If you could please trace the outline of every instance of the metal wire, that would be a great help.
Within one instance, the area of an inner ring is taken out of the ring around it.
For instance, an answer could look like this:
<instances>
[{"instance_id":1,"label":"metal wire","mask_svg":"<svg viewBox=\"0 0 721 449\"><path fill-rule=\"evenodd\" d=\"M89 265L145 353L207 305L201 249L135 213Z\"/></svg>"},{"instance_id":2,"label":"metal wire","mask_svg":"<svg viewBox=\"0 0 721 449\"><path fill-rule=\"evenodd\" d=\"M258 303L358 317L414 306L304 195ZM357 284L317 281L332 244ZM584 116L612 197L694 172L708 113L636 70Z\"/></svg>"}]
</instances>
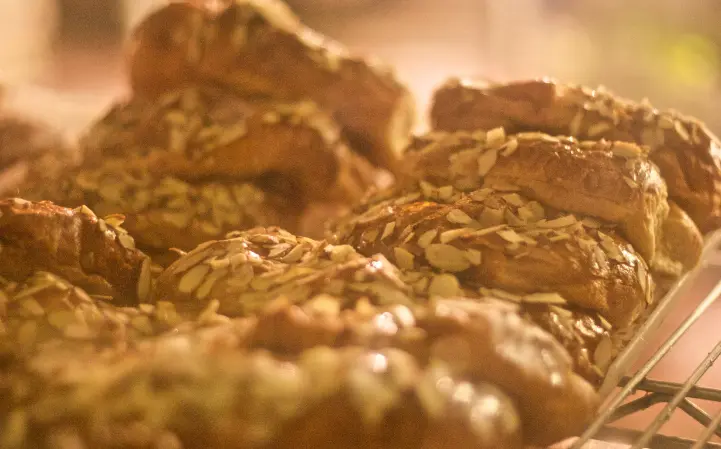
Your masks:
<instances>
[{"instance_id":1,"label":"metal wire","mask_svg":"<svg viewBox=\"0 0 721 449\"><path fill-rule=\"evenodd\" d=\"M581 449L590 439L609 441L630 445L632 449L652 448L675 449L721 448L721 444L710 442L714 435L721 437L721 410L712 417L690 399L699 399L721 403L721 391L695 385L721 355L721 341L714 347L683 384L651 380L645 377L668 353L677 342L721 295L721 278L717 283L699 304L661 346L657 352L632 376L623 378L619 383L620 389L606 401L606 405L592 425L572 444L571 449ZM705 427L696 441L660 435L657 433L677 409L681 410ZM610 427L609 423L646 409L661 402L666 404L644 431ZM702 267L721 265L721 252L719 248L721 241L721 233L715 233L707 242L702 259ZM626 402L630 395L639 391L647 392L642 397ZM702 270L698 269L692 272L688 281L694 281ZM671 294L679 294L680 284L672 290Z\"/></svg>"}]
</instances>

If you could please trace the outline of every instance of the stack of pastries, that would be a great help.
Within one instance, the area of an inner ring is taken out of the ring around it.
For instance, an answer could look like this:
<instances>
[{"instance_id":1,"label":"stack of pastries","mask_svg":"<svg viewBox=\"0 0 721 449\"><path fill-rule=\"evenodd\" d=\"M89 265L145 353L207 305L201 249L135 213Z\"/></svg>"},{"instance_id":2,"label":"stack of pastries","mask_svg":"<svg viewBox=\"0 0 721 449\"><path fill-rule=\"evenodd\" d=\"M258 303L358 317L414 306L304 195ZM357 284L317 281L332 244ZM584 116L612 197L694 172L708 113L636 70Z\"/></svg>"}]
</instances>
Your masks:
<instances>
[{"instance_id":1,"label":"stack of pastries","mask_svg":"<svg viewBox=\"0 0 721 449\"><path fill-rule=\"evenodd\" d=\"M412 137L412 97L387 68L351 55L341 46L303 26L283 4L269 0L239 0L232 2L173 2L139 24L129 46L128 70L132 94L111 107L69 151L65 141L39 147L28 138L25 153L2 142L0 161L26 154L24 174L0 205L0 449L188 449L203 448L272 449L477 449L543 447L583 431L600 405L597 391L611 362L670 285L699 262L704 234L721 227L721 170L719 140L697 120L614 97L609 92L542 80L489 86L452 79L437 90L431 112L432 132Z\"/></svg>"}]
</instances>

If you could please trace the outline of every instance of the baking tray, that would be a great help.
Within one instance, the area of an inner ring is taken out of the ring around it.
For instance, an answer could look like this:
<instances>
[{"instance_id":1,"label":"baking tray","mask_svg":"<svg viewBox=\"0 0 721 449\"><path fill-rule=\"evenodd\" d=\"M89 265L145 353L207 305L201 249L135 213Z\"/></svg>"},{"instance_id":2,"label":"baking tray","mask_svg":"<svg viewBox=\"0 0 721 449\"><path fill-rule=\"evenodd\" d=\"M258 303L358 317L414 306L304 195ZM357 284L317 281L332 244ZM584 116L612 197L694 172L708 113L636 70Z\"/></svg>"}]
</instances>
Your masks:
<instances>
[{"instance_id":1,"label":"baking tray","mask_svg":"<svg viewBox=\"0 0 721 449\"><path fill-rule=\"evenodd\" d=\"M642 320L634 334L609 367L599 392L603 401L614 391L624 377L631 373L642 352L647 349L646 344L654 338L664 321L669 315L683 301L688 299L685 294L709 265L719 265L721 261L721 230L708 235L705 239L704 246L701 258L696 267L678 280L664 297L657 301L655 306L648 316Z\"/></svg>"}]
</instances>

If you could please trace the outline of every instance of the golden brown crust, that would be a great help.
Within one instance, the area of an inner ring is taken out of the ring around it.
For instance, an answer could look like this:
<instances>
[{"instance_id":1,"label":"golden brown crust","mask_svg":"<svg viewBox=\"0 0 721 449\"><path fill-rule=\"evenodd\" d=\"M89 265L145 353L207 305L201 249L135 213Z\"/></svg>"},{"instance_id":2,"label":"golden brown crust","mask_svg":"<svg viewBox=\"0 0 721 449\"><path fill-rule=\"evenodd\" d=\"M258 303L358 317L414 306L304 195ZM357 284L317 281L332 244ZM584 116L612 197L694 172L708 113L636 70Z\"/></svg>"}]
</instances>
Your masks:
<instances>
[{"instance_id":1,"label":"golden brown crust","mask_svg":"<svg viewBox=\"0 0 721 449\"><path fill-rule=\"evenodd\" d=\"M63 171L78 164L80 160L80 154L77 148L61 135L58 131L43 123L7 111L0 113L0 196L8 196L17 195L17 188L29 179L36 179L41 178L45 182L53 182L60 177Z\"/></svg>"},{"instance_id":2,"label":"golden brown crust","mask_svg":"<svg viewBox=\"0 0 721 449\"><path fill-rule=\"evenodd\" d=\"M434 296L445 297L463 293L455 277L424 272L399 271L382 256L363 258L348 246L324 246L305 239L298 239L279 230L257 230L238 234L232 239L204 244L182 257L158 278L154 299L173 302L181 316L193 316L210 305L220 314L231 316L259 316L254 332L243 337L249 344L281 352L300 352L313 346L359 344L365 347L398 347L422 360L439 357L466 374L492 381L518 401L525 425L533 430L527 434L534 441L547 443L578 426L592 413L594 401L590 387L572 372L573 361L555 340L519 317L516 306L466 300L446 302L437 299L426 306L424 298L446 281L455 282L456 290L439 290ZM515 352L493 339L505 332L528 332L517 343L542 348L517 350L529 355L522 361L508 358ZM583 417L578 421L558 427L543 416L548 413ZM541 307L527 311L537 319L559 318ZM547 366L530 354L553 354L557 365ZM548 370L557 371L566 380L553 387ZM460 344L470 346L467 356L447 353ZM515 330L501 331L507 324ZM421 288L423 278L427 287Z\"/></svg>"},{"instance_id":3,"label":"golden brown crust","mask_svg":"<svg viewBox=\"0 0 721 449\"><path fill-rule=\"evenodd\" d=\"M12 281L22 282L37 271L47 271L61 276L91 293L111 295L118 304L132 304L146 299L149 294L149 259L135 248L134 241L117 221L100 219L87 207L68 209L46 202L33 203L22 199L13 198L0 201L0 242L2 246L0 253L0 275Z\"/></svg>"},{"instance_id":4,"label":"golden brown crust","mask_svg":"<svg viewBox=\"0 0 721 449\"><path fill-rule=\"evenodd\" d=\"M30 364L21 355L7 354L0 388L11 392L26 384L24 397L15 397L0 406L4 440L21 447L58 448L64 440L95 448L121 447L135 449L151 447L257 448L280 449L301 447L326 448L416 448L521 449L519 418L511 399L488 383L464 381L445 371L444 366L424 367L399 350L370 351L352 347L340 349L317 348L291 360L260 351L247 353L234 348L200 348L192 338L168 336L120 357L108 355L65 354L66 361L47 351Z\"/></svg>"},{"instance_id":5,"label":"golden brown crust","mask_svg":"<svg viewBox=\"0 0 721 449\"><path fill-rule=\"evenodd\" d=\"M235 181L255 181L273 177L282 178L289 188L282 192L291 201L305 204L314 201L354 202L372 184L375 172L364 160L352 154L341 140L335 123L310 102L283 104L265 101L249 101L211 87L192 87L173 91L157 98L145 98L137 95L127 102L119 103L90 129L83 140L86 167L96 165L104 159L125 157L129 168L144 168L154 177L173 176L188 181L231 179Z\"/></svg>"},{"instance_id":6,"label":"golden brown crust","mask_svg":"<svg viewBox=\"0 0 721 449\"><path fill-rule=\"evenodd\" d=\"M529 294L529 300L540 301L543 296L536 293L559 294L563 297L548 295L549 300L565 305L565 299L575 306L597 311L615 325L624 326L635 320L653 299L653 284L646 264L629 243L619 236L612 227L591 219L549 209L516 193L500 193L487 188L465 194L454 193L448 204L437 203L419 192L413 202L407 194L398 203L384 201L353 217L341 226L336 237L340 243L352 245L365 255L381 253L405 270L432 269L455 273L467 288L498 288L517 295L519 301Z\"/></svg>"},{"instance_id":7,"label":"golden brown crust","mask_svg":"<svg viewBox=\"0 0 721 449\"><path fill-rule=\"evenodd\" d=\"M489 86L467 82L450 81L436 92L431 113L433 125L440 130L465 130L488 129L503 126L508 132L537 131L575 136L581 139L602 139L633 142L649 146L651 160L657 164L668 186L669 194L694 220L704 233L721 227L721 143L704 125L694 118L684 116L674 111L661 112L646 102L636 103L620 98L601 88L593 89L544 79Z\"/></svg>"},{"instance_id":8,"label":"golden brown crust","mask_svg":"<svg viewBox=\"0 0 721 449\"><path fill-rule=\"evenodd\" d=\"M36 272L22 283L4 282L0 289L0 323L2 339L29 355L37 347L57 347L74 343L80 348L122 347L140 338L158 334L175 326L179 323L161 312L164 306L157 307L146 305L139 307L116 307L112 305L112 296L90 295L61 278L46 272Z\"/></svg>"},{"instance_id":9,"label":"golden brown crust","mask_svg":"<svg viewBox=\"0 0 721 449\"><path fill-rule=\"evenodd\" d=\"M0 171L22 160L33 159L49 151L61 151L67 147L67 143L58 132L43 124L18 115L13 115L6 112L0 115Z\"/></svg>"},{"instance_id":10,"label":"golden brown crust","mask_svg":"<svg viewBox=\"0 0 721 449\"><path fill-rule=\"evenodd\" d=\"M126 215L124 226L137 240L139 247L154 252L176 248L188 250L209 239L221 238L228 232L253 226L285 223L289 229L296 229L299 225L304 206L293 203L279 194L265 191L252 183L225 181L189 183L172 176L155 177L142 168L128 168L126 158L109 159L94 167L81 167L66 173L55 184L32 183L21 188L23 196L34 199L50 199L59 204L72 207L87 205L102 215L121 213Z\"/></svg>"},{"instance_id":11,"label":"golden brown crust","mask_svg":"<svg viewBox=\"0 0 721 449\"><path fill-rule=\"evenodd\" d=\"M332 112L357 150L378 166L394 170L401 151L407 142L413 119L413 107L409 92L386 71L359 59L349 57L341 47L301 25L296 17L282 5L255 1L251 2L231 2L223 11L211 11L183 3L172 4L147 17L135 31L130 53L130 75L134 91L155 94L189 83L217 83L245 95L261 95L288 101L310 98Z\"/></svg>"},{"instance_id":12,"label":"golden brown crust","mask_svg":"<svg viewBox=\"0 0 721 449\"><path fill-rule=\"evenodd\" d=\"M490 131L444 133L437 132L418 138L407 154L407 170L410 182L426 181L435 186L451 186L466 191L483 186L520 192L530 198L555 208L598 218L618 225L620 232L649 263L652 268L658 267L662 271L662 259L672 261L697 259L699 255L695 248L685 248L672 244L666 244L663 229L669 213L669 206L666 196L666 187L655 165L646 159L642 148L625 142L587 141L578 143L574 138L553 137L540 133L524 133L507 136L501 127ZM677 226L676 231L686 233L680 240L693 241L700 239L697 228ZM672 254L663 254L664 250L674 250Z\"/></svg>"}]
</instances>

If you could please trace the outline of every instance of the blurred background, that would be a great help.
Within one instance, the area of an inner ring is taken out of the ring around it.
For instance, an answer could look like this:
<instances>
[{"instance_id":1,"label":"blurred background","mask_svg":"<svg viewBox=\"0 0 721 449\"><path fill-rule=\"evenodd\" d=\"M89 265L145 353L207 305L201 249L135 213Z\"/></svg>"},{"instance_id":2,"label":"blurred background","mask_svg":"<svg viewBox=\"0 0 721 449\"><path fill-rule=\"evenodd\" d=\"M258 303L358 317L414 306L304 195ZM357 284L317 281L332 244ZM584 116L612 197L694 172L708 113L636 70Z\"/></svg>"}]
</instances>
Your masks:
<instances>
[{"instance_id":1,"label":"blurred background","mask_svg":"<svg viewBox=\"0 0 721 449\"><path fill-rule=\"evenodd\" d=\"M292 0L288 1L306 23L353 48L357 52L378 56L396 67L398 74L417 94L423 117L432 88L452 74L501 80L545 76L594 85L603 84L622 95L639 100L648 96L658 107L672 107L703 118L714 129L721 130L721 27L721 3L717 0L598 0ZM161 0L0 0L0 80L56 90L96 107L123 90L122 45L129 29Z\"/></svg>"},{"instance_id":2,"label":"blurred background","mask_svg":"<svg viewBox=\"0 0 721 449\"><path fill-rule=\"evenodd\" d=\"M606 86L621 95L638 100L647 97L660 108L674 108L700 118L721 135L721 0L287 0L306 24L340 41L358 53L377 56L395 67L399 77L409 85L418 99L421 127L433 89L451 75L499 80L548 76L571 82ZM5 100L70 130L79 130L126 89L123 70L123 43L133 25L163 1L155 0L0 0L0 82L18 87L7 92ZM674 355L653 372L653 377L676 381L683 380L718 339L718 318L721 308L721 302L680 345ZM673 418L664 433L694 437L700 428L682 415ZM698 295L688 291L689 302L667 323L669 331L690 312ZM703 380L705 385L721 388L721 367L717 367ZM654 416L650 413L625 423L640 428ZM704 282L715 284L718 272ZM659 342L649 343L649 353Z\"/></svg>"}]
</instances>

